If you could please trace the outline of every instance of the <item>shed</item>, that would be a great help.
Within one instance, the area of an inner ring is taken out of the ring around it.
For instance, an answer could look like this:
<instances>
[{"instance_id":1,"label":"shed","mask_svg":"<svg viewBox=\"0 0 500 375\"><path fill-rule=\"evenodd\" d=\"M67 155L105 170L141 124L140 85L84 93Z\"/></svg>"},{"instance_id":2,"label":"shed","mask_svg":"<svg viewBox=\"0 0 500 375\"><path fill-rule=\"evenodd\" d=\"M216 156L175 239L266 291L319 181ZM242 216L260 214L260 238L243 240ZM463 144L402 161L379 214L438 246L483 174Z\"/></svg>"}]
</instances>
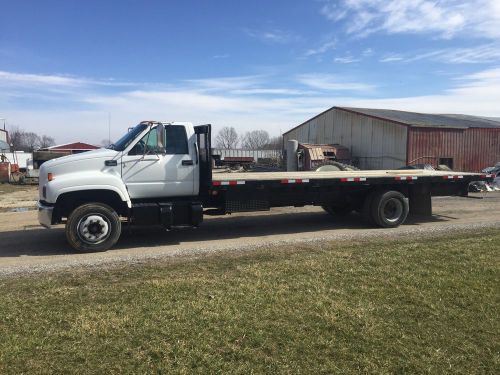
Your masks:
<instances>
[{"instance_id":1,"label":"shed","mask_svg":"<svg viewBox=\"0 0 500 375\"><path fill-rule=\"evenodd\" d=\"M302 143L325 144L339 144L349 148L353 158L362 169L391 169L414 164L429 164L433 165L444 164L455 170L466 171L479 171L485 167L493 165L500 160L500 121L480 117L456 114L428 114L394 110L341 107L332 107L283 134L284 141L295 139Z\"/></svg>"},{"instance_id":2,"label":"shed","mask_svg":"<svg viewBox=\"0 0 500 375\"><path fill-rule=\"evenodd\" d=\"M75 142L73 143L58 145L40 149L33 152L33 167L38 170L42 164L47 161L53 159L72 154L80 153L97 149L100 147L80 142Z\"/></svg>"},{"instance_id":3,"label":"shed","mask_svg":"<svg viewBox=\"0 0 500 375\"><path fill-rule=\"evenodd\" d=\"M92 150L99 149L100 147L93 145L81 142L73 142L75 143L71 143L65 144L52 146L38 150L41 151L64 152L75 153L79 153Z\"/></svg>"}]
</instances>

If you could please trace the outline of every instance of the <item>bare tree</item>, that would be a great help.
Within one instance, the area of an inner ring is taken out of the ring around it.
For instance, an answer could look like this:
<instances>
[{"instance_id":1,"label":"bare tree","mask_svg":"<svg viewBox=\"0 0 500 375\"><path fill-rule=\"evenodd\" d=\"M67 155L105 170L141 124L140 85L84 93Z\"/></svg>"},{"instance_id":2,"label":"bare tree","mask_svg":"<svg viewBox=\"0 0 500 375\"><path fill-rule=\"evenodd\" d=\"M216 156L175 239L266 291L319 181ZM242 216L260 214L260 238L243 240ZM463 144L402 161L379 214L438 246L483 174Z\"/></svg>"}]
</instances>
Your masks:
<instances>
[{"instance_id":1,"label":"bare tree","mask_svg":"<svg viewBox=\"0 0 500 375\"><path fill-rule=\"evenodd\" d=\"M269 141L264 147L264 149L275 150L279 150L283 149L283 137L280 135L281 136L271 137Z\"/></svg>"},{"instance_id":2,"label":"bare tree","mask_svg":"<svg viewBox=\"0 0 500 375\"><path fill-rule=\"evenodd\" d=\"M32 132L25 132L23 136L23 140L24 146L23 144L24 151L32 152L33 151L41 147L41 138L36 133Z\"/></svg>"},{"instance_id":3,"label":"bare tree","mask_svg":"<svg viewBox=\"0 0 500 375\"><path fill-rule=\"evenodd\" d=\"M252 150L256 150L263 149L265 145L269 143L270 138L268 132L264 130L256 130L247 132L243 138L242 143L242 147L248 149Z\"/></svg>"},{"instance_id":4,"label":"bare tree","mask_svg":"<svg viewBox=\"0 0 500 375\"><path fill-rule=\"evenodd\" d=\"M49 136L44 135L40 137L39 135L33 132L28 132L16 126L14 126L9 129L9 141L12 145L15 151L20 151L31 152L39 148L49 147L55 144L54 138Z\"/></svg>"},{"instance_id":5,"label":"bare tree","mask_svg":"<svg viewBox=\"0 0 500 375\"><path fill-rule=\"evenodd\" d=\"M23 137L24 131L19 128L18 126L11 126L9 130L9 141L13 148L13 149L17 151L22 149L23 144Z\"/></svg>"},{"instance_id":6,"label":"bare tree","mask_svg":"<svg viewBox=\"0 0 500 375\"><path fill-rule=\"evenodd\" d=\"M217 148L226 149L233 149L237 147L239 140L238 135L234 127L223 127L218 133L215 139L215 144Z\"/></svg>"},{"instance_id":7,"label":"bare tree","mask_svg":"<svg viewBox=\"0 0 500 375\"><path fill-rule=\"evenodd\" d=\"M40 148L45 148L56 145L55 144L55 139L52 137L46 135L42 135L40 139Z\"/></svg>"}]
</instances>

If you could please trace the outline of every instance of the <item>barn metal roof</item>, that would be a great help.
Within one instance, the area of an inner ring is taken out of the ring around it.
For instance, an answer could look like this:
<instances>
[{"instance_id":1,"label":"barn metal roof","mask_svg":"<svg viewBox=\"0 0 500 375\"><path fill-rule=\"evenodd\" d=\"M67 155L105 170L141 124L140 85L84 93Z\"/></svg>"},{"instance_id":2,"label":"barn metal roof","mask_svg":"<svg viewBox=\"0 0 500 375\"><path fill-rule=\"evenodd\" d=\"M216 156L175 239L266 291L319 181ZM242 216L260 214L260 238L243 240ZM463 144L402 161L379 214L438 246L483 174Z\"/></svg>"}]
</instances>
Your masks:
<instances>
[{"instance_id":1,"label":"barn metal roof","mask_svg":"<svg viewBox=\"0 0 500 375\"><path fill-rule=\"evenodd\" d=\"M500 128L500 118L489 118L458 114L430 114L404 111L383 109L357 108L353 107L332 107L283 133L285 135L327 112L337 109L360 114L379 119L396 123L404 126L438 128L457 128L461 129L474 128Z\"/></svg>"},{"instance_id":2,"label":"barn metal roof","mask_svg":"<svg viewBox=\"0 0 500 375\"><path fill-rule=\"evenodd\" d=\"M382 109L375 109L344 107L333 107L338 109L361 114L373 117L391 121L406 125L418 127L457 128L500 128L500 121L496 121L488 118L459 114L429 114L394 110Z\"/></svg>"},{"instance_id":3,"label":"barn metal roof","mask_svg":"<svg viewBox=\"0 0 500 375\"><path fill-rule=\"evenodd\" d=\"M52 146L45 148L44 148L40 150L59 151L85 151L97 149L100 147L93 145L81 142L75 142L73 143L65 144Z\"/></svg>"}]
</instances>

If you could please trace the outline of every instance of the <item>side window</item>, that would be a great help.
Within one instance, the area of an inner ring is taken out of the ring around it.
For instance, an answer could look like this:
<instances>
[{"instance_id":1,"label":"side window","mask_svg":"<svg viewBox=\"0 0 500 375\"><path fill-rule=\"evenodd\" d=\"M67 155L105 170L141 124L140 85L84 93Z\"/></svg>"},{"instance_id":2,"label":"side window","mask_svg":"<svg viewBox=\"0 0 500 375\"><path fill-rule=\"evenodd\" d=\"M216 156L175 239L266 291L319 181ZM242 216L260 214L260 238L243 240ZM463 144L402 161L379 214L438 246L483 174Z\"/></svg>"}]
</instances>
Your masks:
<instances>
[{"instance_id":1,"label":"side window","mask_svg":"<svg viewBox=\"0 0 500 375\"><path fill-rule=\"evenodd\" d=\"M186 132L184 126L174 125L169 125L165 127L166 135L165 145L166 147L166 154L189 154L188 145Z\"/></svg>"},{"instance_id":2,"label":"side window","mask_svg":"<svg viewBox=\"0 0 500 375\"><path fill-rule=\"evenodd\" d=\"M152 154L157 152L157 134L155 128L141 138L135 145L129 153L129 155L133 155Z\"/></svg>"}]
</instances>

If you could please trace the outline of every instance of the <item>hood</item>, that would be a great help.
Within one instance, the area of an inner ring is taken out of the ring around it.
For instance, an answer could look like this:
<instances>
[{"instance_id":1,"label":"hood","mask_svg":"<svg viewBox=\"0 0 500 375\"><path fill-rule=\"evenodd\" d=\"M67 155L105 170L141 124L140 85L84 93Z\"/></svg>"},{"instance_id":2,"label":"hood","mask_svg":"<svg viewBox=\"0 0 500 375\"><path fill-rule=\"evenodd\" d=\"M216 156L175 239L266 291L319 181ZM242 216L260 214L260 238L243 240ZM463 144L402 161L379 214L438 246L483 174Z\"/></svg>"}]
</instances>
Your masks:
<instances>
[{"instance_id":1,"label":"hood","mask_svg":"<svg viewBox=\"0 0 500 375\"><path fill-rule=\"evenodd\" d=\"M112 159L118 156L120 152L110 149L102 148L100 149L94 150L66 156L54 159L48 161L43 164L46 168L54 167L69 163L73 163L82 161L86 161L94 159Z\"/></svg>"}]
</instances>

